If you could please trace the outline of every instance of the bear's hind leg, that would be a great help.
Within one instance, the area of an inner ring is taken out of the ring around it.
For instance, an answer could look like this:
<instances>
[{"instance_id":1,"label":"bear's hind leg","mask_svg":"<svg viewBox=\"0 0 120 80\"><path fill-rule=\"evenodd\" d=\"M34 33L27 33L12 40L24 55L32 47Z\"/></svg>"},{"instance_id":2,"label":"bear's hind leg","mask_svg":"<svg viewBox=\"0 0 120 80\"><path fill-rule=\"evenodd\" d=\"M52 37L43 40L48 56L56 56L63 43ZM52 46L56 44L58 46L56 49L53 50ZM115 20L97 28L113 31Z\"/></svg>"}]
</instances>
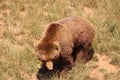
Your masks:
<instances>
[{"instance_id":1,"label":"bear's hind leg","mask_svg":"<svg viewBox=\"0 0 120 80\"><path fill-rule=\"evenodd\" d=\"M73 53L72 54L74 58L74 62L80 62L85 63L89 61L92 57L94 53L94 51L92 47L90 46L92 45L88 45L86 46L82 46L81 48L81 46L77 48L75 48Z\"/></svg>"}]
</instances>

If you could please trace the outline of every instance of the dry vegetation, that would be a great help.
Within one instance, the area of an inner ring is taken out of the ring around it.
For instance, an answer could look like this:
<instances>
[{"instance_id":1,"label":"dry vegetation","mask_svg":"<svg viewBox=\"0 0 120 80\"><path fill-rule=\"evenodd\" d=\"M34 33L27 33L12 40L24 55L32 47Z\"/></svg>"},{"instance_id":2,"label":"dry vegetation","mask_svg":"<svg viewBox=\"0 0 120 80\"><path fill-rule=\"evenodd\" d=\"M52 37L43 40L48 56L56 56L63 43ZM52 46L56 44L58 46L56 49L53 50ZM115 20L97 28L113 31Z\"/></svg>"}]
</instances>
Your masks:
<instances>
[{"instance_id":1,"label":"dry vegetation","mask_svg":"<svg viewBox=\"0 0 120 80\"><path fill-rule=\"evenodd\" d=\"M38 40L39 40L40 35L46 25L51 22L54 21L58 20L65 17L75 15L79 15L85 18L91 22L95 27L96 31L96 35L95 37L93 46L95 50L95 54L92 60L88 63L86 65L80 64L73 68L67 76L55 76L50 80L116 80L120 79L120 0L0 0L0 80L36 80L36 75L38 70L37 65L39 62L35 56L34 53L34 48L33 44Z\"/></svg>"}]
</instances>

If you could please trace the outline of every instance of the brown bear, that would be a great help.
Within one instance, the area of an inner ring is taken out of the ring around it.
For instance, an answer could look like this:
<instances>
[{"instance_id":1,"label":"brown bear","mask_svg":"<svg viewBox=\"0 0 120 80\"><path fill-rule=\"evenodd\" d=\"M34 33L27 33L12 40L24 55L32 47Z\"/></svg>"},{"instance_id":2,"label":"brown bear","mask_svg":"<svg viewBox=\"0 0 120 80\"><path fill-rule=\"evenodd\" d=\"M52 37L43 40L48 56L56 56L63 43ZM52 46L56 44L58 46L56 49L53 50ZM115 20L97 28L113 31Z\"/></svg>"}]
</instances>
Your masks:
<instances>
[{"instance_id":1,"label":"brown bear","mask_svg":"<svg viewBox=\"0 0 120 80\"><path fill-rule=\"evenodd\" d=\"M86 20L82 18L79 16L73 16L71 17L65 18L63 19L49 24L48 26L42 34L38 43L35 49L36 54L39 60L43 62L43 67L47 67L45 68L49 70L54 70L56 67L60 69L60 71L71 69L76 61L79 61L79 59L84 59L84 61L88 61L91 57L90 58L89 51L91 50L92 46L93 39L94 37L95 29L94 29L92 24Z\"/></svg>"}]
</instances>

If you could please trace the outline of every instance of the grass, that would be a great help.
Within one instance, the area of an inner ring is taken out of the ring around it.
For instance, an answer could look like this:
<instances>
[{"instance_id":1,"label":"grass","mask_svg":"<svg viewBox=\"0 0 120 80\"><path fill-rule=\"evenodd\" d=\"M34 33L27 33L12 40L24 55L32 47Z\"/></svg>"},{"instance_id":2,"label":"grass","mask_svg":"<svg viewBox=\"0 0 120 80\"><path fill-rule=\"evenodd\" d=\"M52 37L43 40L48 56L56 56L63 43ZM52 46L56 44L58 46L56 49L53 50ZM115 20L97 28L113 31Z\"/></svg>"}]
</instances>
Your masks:
<instances>
[{"instance_id":1,"label":"grass","mask_svg":"<svg viewBox=\"0 0 120 80\"><path fill-rule=\"evenodd\" d=\"M120 55L120 4L120 0L86 0L81 0L83 1L77 0L0 0L0 73L0 79L3 80L9 80L9 78L13 80L29 80L32 78L32 74L36 74L38 70L37 67L37 63L39 62L35 56L34 53L34 48L33 44L38 40L39 40L40 35L44 29L44 27L50 23L50 22L58 20L63 18L66 17L74 15L79 15L90 21L95 27L96 31L96 33L93 46L96 54L101 53L99 54L104 54L109 56L113 56L111 57L112 59L111 64L113 64L117 66L120 66L120 59L119 61ZM90 67L85 67L84 65L76 67L70 72L73 75L67 75L71 77L64 78L66 77L56 77L58 76L53 77L53 80L66 80L96 80L98 79L94 79L89 76L90 74L91 67L96 67L94 66L96 65L92 64L88 66ZM112 76L109 74L106 75L106 80L115 80L119 79L119 73L120 75L119 71L118 73L112 74ZM98 61L96 57L95 57L93 61L97 62Z\"/></svg>"},{"instance_id":2,"label":"grass","mask_svg":"<svg viewBox=\"0 0 120 80\"><path fill-rule=\"evenodd\" d=\"M110 63L111 64L120 66L120 55L115 55L114 54L113 59Z\"/></svg>"},{"instance_id":3,"label":"grass","mask_svg":"<svg viewBox=\"0 0 120 80\"><path fill-rule=\"evenodd\" d=\"M112 79L117 80L120 78L119 74L120 76L120 71L117 71L119 72L115 74L111 73L105 75L105 80L114 80Z\"/></svg>"}]
</instances>

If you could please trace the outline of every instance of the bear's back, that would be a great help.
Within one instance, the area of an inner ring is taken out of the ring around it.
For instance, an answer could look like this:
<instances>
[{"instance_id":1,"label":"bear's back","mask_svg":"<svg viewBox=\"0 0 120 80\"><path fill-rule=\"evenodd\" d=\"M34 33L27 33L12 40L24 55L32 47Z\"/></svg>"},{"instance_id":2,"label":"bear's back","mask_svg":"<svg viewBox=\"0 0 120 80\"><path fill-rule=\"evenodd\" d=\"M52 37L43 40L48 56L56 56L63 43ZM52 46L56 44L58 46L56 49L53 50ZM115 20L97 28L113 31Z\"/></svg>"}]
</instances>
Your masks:
<instances>
[{"instance_id":1,"label":"bear's back","mask_svg":"<svg viewBox=\"0 0 120 80\"><path fill-rule=\"evenodd\" d=\"M73 36L73 39L78 39L78 37L82 38L81 37L84 39L88 39L86 37L94 38L92 37L94 37L94 33L95 31L93 25L88 21L79 16L74 16L66 18L65 18L57 22L64 25L70 30L70 31ZM87 40L82 40L85 41Z\"/></svg>"}]
</instances>

